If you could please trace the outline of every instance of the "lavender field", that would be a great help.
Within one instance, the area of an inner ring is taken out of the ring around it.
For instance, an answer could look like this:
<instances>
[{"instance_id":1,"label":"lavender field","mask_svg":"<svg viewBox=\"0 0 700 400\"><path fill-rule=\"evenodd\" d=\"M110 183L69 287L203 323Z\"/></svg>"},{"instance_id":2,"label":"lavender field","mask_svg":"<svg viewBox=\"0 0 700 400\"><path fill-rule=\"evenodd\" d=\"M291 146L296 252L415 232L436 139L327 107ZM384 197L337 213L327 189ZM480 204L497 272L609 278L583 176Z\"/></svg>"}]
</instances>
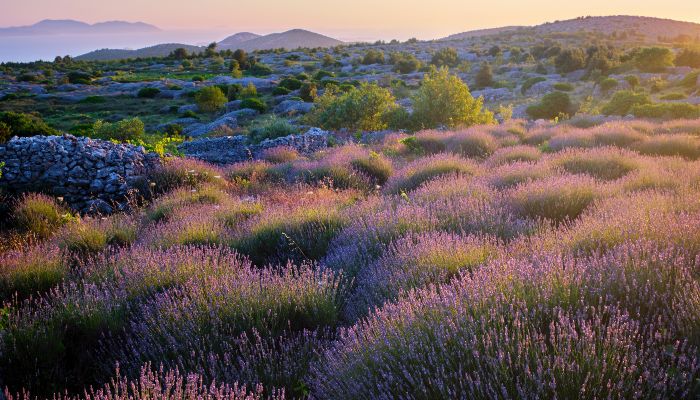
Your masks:
<instances>
[{"instance_id":1,"label":"lavender field","mask_svg":"<svg viewBox=\"0 0 700 400\"><path fill-rule=\"evenodd\" d=\"M0 254L0 355L0 375L7 399L50 397L61 399L264 399L301 398L328 399L517 399L598 399L697 398L700 390L700 120L678 120L656 123L631 119L578 129L572 124L512 122L460 130L378 135L366 144L343 144L305 157L286 147L270 149L259 160L222 167L175 157L149 175L148 184L156 197L129 212L100 217L75 217L58 199L36 194L26 195L11 205L16 228L7 230Z\"/></svg>"}]
</instances>

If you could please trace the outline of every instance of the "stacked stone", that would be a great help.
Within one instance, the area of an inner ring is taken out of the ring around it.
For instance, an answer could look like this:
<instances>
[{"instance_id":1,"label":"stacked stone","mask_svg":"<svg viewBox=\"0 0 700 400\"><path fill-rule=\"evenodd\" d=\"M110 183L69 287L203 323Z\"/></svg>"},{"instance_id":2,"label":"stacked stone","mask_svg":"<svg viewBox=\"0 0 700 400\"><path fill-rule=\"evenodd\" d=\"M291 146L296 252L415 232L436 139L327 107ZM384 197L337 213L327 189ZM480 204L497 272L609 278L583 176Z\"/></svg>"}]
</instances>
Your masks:
<instances>
[{"instance_id":1,"label":"stacked stone","mask_svg":"<svg viewBox=\"0 0 700 400\"><path fill-rule=\"evenodd\" d=\"M5 162L0 183L0 188L12 193L33 192L41 192L62 197L66 203L74 209L86 213L111 213L116 208L121 209L126 206L126 201L135 184L151 170L160 165L160 157L156 154L147 152L141 147L85 138L80 138L70 135L61 136L38 136L12 139L4 145L0 145L0 160Z\"/></svg>"}]
</instances>

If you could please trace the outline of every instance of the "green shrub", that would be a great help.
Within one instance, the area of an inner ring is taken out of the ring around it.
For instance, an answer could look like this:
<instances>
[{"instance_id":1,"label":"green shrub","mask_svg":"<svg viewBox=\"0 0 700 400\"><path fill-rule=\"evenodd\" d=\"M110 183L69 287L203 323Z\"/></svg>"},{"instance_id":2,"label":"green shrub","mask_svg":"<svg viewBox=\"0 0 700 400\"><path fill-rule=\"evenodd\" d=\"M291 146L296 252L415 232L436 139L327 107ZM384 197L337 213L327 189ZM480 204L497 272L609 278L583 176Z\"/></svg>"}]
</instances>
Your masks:
<instances>
[{"instance_id":1,"label":"green shrub","mask_svg":"<svg viewBox=\"0 0 700 400\"><path fill-rule=\"evenodd\" d=\"M372 179L373 183L379 185L384 185L393 172L393 167L390 161L383 157L379 153L371 152L369 157L355 159L351 163L352 167L356 170Z\"/></svg>"},{"instance_id":2,"label":"green shrub","mask_svg":"<svg viewBox=\"0 0 700 400\"><path fill-rule=\"evenodd\" d=\"M537 83L542 82L547 80L546 78L542 77L534 77L528 79L522 84L521 91L521 92L524 96L528 90Z\"/></svg>"},{"instance_id":3,"label":"green shrub","mask_svg":"<svg viewBox=\"0 0 700 400\"><path fill-rule=\"evenodd\" d=\"M67 78L70 84L90 84L91 82L91 77L88 73L80 71L72 71L67 74Z\"/></svg>"},{"instance_id":4,"label":"green shrub","mask_svg":"<svg viewBox=\"0 0 700 400\"><path fill-rule=\"evenodd\" d=\"M607 104L603 106L601 112L606 115L619 115L623 116L629 114L633 107L638 105L651 104L651 99L647 94L628 91L618 91Z\"/></svg>"},{"instance_id":5,"label":"green shrub","mask_svg":"<svg viewBox=\"0 0 700 400\"><path fill-rule=\"evenodd\" d=\"M681 80L680 85L687 88L692 89L696 87L698 83L698 79L700 78L700 71L695 71L688 74Z\"/></svg>"},{"instance_id":6,"label":"green shrub","mask_svg":"<svg viewBox=\"0 0 700 400\"><path fill-rule=\"evenodd\" d=\"M254 98L246 98L242 100L241 104L241 108L247 108L255 110L261 113L266 112L267 108L267 104L259 98L252 97Z\"/></svg>"},{"instance_id":7,"label":"green shrub","mask_svg":"<svg viewBox=\"0 0 700 400\"><path fill-rule=\"evenodd\" d=\"M439 49L432 57L431 60L431 64L437 67L455 67L460 64L460 60L456 49L449 47Z\"/></svg>"},{"instance_id":8,"label":"green shrub","mask_svg":"<svg viewBox=\"0 0 700 400\"><path fill-rule=\"evenodd\" d=\"M316 106L306 117L308 124L327 129L338 130L344 128L352 130L380 130L388 128L384 117L387 113L397 107L393 96L390 91L373 84L362 83L359 88L353 88L346 93L336 94L334 90L327 89L323 96L319 97Z\"/></svg>"},{"instance_id":9,"label":"green shrub","mask_svg":"<svg viewBox=\"0 0 700 400\"><path fill-rule=\"evenodd\" d=\"M291 91L287 88L279 86L278 86L273 89L272 94L276 96L286 95L290 93Z\"/></svg>"},{"instance_id":10,"label":"green shrub","mask_svg":"<svg viewBox=\"0 0 700 400\"><path fill-rule=\"evenodd\" d=\"M616 79L612 78L606 78L600 82L600 87L603 92L608 92L614 88L618 86L618 82Z\"/></svg>"},{"instance_id":11,"label":"green shrub","mask_svg":"<svg viewBox=\"0 0 700 400\"><path fill-rule=\"evenodd\" d=\"M638 76L634 75L629 75L625 77L625 81L631 86L629 87L635 88L640 85L640 80Z\"/></svg>"},{"instance_id":12,"label":"green shrub","mask_svg":"<svg viewBox=\"0 0 700 400\"><path fill-rule=\"evenodd\" d=\"M253 75L256 76L266 76L272 74L273 72L272 68L264 64L260 63L255 63L255 65L254 65L247 70Z\"/></svg>"},{"instance_id":13,"label":"green shrub","mask_svg":"<svg viewBox=\"0 0 700 400\"><path fill-rule=\"evenodd\" d=\"M700 68L700 50L696 49L684 48L680 53L676 55L675 61L675 65L680 66L685 66L693 68Z\"/></svg>"},{"instance_id":14,"label":"green shrub","mask_svg":"<svg viewBox=\"0 0 700 400\"><path fill-rule=\"evenodd\" d=\"M481 66L475 77L475 83L477 88L483 88L493 86L495 85L492 69L489 63L484 62Z\"/></svg>"},{"instance_id":15,"label":"green shrub","mask_svg":"<svg viewBox=\"0 0 700 400\"><path fill-rule=\"evenodd\" d=\"M380 50L369 49L365 54L362 60L362 64L366 65L375 64L382 64L385 62L384 55Z\"/></svg>"},{"instance_id":16,"label":"green shrub","mask_svg":"<svg viewBox=\"0 0 700 400\"><path fill-rule=\"evenodd\" d=\"M219 87L214 86L210 86L201 89L196 93L195 98L199 110L210 113L215 112L223 108L227 101L227 98Z\"/></svg>"},{"instance_id":17,"label":"green shrub","mask_svg":"<svg viewBox=\"0 0 700 400\"><path fill-rule=\"evenodd\" d=\"M422 64L413 54L409 53L397 53L397 55L392 54L392 57L395 71L404 74L410 73L415 71L421 68Z\"/></svg>"},{"instance_id":18,"label":"green shrub","mask_svg":"<svg viewBox=\"0 0 700 400\"><path fill-rule=\"evenodd\" d=\"M108 238L106 232L101 229L94 224L79 222L68 225L62 232L58 240L59 247L64 250L79 256L88 256L95 255L105 249L108 244Z\"/></svg>"},{"instance_id":19,"label":"green shrub","mask_svg":"<svg viewBox=\"0 0 700 400\"><path fill-rule=\"evenodd\" d=\"M663 72L668 67L673 66L674 58L673 52L669 48L655 47L651 47L649 48L645 48L638 50L634 56L634 61L636 66L640 71L647 72Z\"/></svg>"},{"instance_id":20,"label":"green shrub","mask_svg":"<svg viewBox=\"0 0 700 400\"><path fill-rule=\"evenodd\" d=\"M105 97L101 96L89 96L79 101L80 104L102 104L106 102L107 101Z\"/></svg>"},{"instance_id":21,"label":"green shrub","mask_svg":"<svg viewBox=\"0 0 700 400\"><path fill-rule=\"evenodd\" d=\"M553 92L545 95L541 100L539 104L530 106L526 110L527 114L536 119L553 119L563 115L572 115L575 111L574 107L567 93L559 92Z\"/></svg>"},{"instance_id":22,"label":"green shrub","mask_svg":"<svg viewBox=\"0 0 700 400\"><path fill-rule=\"evenodd\" d=\"M249 131L249 139L255 143L259 143L267 139L273 139L299 133L299 130L291 124L286 119L271 115L264 118L257 120L251 127Z\"/></svg>"},{"instance_id":23,"label":"green shrub","mask_svg":"<svg viewBox=\"0 0 700 400\"><path fill-rule=\"evenodd\" d=\"M58 131L48 126L41 118L28 114L9 111L7 112L0 112L0 122L5 125L0 131L0 143L3 143L13 136L24 137L28 137L38 135L43 135L47 136L60 134Z\"/></svg>"},{"instance_id":24,"label":"green shrub","mask_svg":"<svg viewBox=\"0 0 700 400\"><path fill-rule=\"evenodd\" d=\"M135 141L142 140L145 134L145 130L144 123L139 118L135 117L131 119L126 119L113 123L104 122L101 120L96 121L93 126L93 132L96 137L108 140L115 140L124 143L131 141Z\"/></svg>"},{"instance_id":25,"label":"green shrub","mask_svg":"<svg viewBox=\"0 0 700 400\"><path fill-rule=\"evenodd\" d=\"M301 88L303 84L303 82L298 79L294 78L283 78L278 85L278 87L282 87L291 90L289 91L297 90Z\"/></svg>"},{"instance_id":26,"label":"green shrub","mask_svg":"<svg viewBox=\"0 0 700 400\"><path fill-rule=\"evenodd\" d=\"M493 114L483 108L483 99L473 99L468 87L459 77L450 74L447 68L437 69L433 67L429 73L425 75L421 86L413 97L414 119L416 126L427 128L433 128L443 125L451 127L460 126L466 126L478 124L488 124L494 121Z\"/></svg>"},{"instance_id":27,"label":"green shrub","mask_svg":"<svg viewBox=\"0 0 700 400\"><path fill-rule=\"evenodd\" d=\"M642 118L673 119L693 119L700 118L700 107L692 104L684 103L658 103L656 104L650 104L636 105L632 107L631 112L635 117Z\"/></svg>"},{"instance_id":28,"label":"green shrub","mask_svg":"<svg viewBox=\"0 0 700 400\"><path fill-rule=\"evenodd\" d=\"M47 196L38 194L30 194L23 197L16 206L13 213L15 225L22 231L34 234L40 238L46 238L50 236L70 219L70 214L53 199Z\"/></svg>"},{"instance_id":29,"label":"green shrub","mask_svg":"<svg viewBox=\"0 0 700 400\"><path fill-rule=\"evenodd\" d=\"M686 95L682 93L670 93L665 95L661 96L661 100L667 100L671 101L678 100L682 100L687 98L687 95Z\"/></svg>"},{"instance_id":30,"label":"green shrub","mask_svg":"<svg viewBox=\"0 0 700 400\"><path fill-rule=\"evenodd\" d=\"M304 83L300 89L299 96L306 102L313 102L318 98L317 91L317 85L312 82Z\"/></svg>"},{"instance_id":31,"label":"green shrub","mask_svg":"<svg viewBox=\"0 0 700 400\"><path fill-rule=\"evenodd\" d=\"M144 87L139 90L137 96L140 98L155 98L160 92L161 91L157 88L151 87Z\"/></svg>"},{"instance_id":32,"label":"green shrub","mask_svg":"<svg viewBox=\"0 0 700 400\"><path fill-rule=\"evenodd\" d=\"M572 84L564 82L558 82L553 85L553 89L565 92L570 92L574 90L574 86Z\"/></svg>"},{"instance_id":33,"label":"green shrub","mask_svg":"<svg viewBox=\"0 0 700 400\"><path fill-rule=\"evenodd\" d=\"M577 48L575 49L566 49L562 51L558 55L555 60L555 65L557 72L562 73L569 73L581 69L585 68L585 63L586 57L584 51L581 49Z\"/></svg>"},{"instance_id":34,"label":"green shrub","mask_svg":"<svg viewBox=\"0 0 700 400\"><path fill-rule=\"evenodd\" d=\"M336 75L332 72L323 70L319 70L314 76L314 79L318 81L320 81L327 77L333 77Z\"/></svg>"}]
</instances>

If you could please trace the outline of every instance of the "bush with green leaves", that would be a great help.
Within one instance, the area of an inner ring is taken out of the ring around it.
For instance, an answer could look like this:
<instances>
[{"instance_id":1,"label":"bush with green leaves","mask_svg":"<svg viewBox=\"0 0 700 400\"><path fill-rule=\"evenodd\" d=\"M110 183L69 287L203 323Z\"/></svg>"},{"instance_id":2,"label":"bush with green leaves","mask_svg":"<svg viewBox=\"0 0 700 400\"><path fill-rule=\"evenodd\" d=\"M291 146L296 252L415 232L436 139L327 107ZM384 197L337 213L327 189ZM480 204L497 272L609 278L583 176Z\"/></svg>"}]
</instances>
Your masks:
<instances>
[{"instance_id":1,"label":"bush with green leaves","mask_svg":"<svg viewBox=\"0 0 700 400\"><path fill-rule=\"evenodd\" d=\"M670 49L661 47L650 47L648 48L639 49L634 55L634 61L635 65L640 71L647 72L663 72L665 69L674 65L674 54Z\"/></svg>"},{"instance_id":2,"label":"bush with green leaves","mask_svg":"<svg viewBox=\"0 0 700 400\"><path fill-rule=\"evenodd\" d=\"M359 88L354 87L346 93L338 93L331 87L327 87L325 93L318 98L316 107L306 116L307 123L325 129L339 130L345 128L355 131L360 130L373 131L386 129L388 125L385 120L385 115L397 107L394 97L389 90L380 87L375 84L362 83Z\"/></svg>"},{"instance_id":3,"label":"bush with green leaves","mask_svg":"<svg viewBox=\"0 0 700 400\"><path fill-rule=\"evenodd\" d=\"M267 139L273 139L299 133L299 129L295 127L285 119L272 115L257 120L249 129L249 139L255 143L259 143Z\"/></svg>"},{"instance_id":4,"label":"bush with green leaves","mask_svg":"<svg viewBox=\"0 0 700 400\"><path fill-rule=\"evenodd\" d=\"M413 54L404 52L402 53L392 53L392 62L394 66L394 70L402 74L407 74L415 71L421 68L422 64Z\"/></svg>"},{"instance_id":5,"label":"bush with green leaves","mask_svg":"<svg viewBox=\"0 0 700 400\"><path fill-rule=\"evenodd\" d=\"M460 60L456 49L450 47L440 48L432 57L431 60L431 64L437 67L455 67L460 64Z\"/></svg>"},{"instance_id":6,"label":"bush with green leaves","mask_svg":"<svg viewBox=\"0 0 700 400\"><path fill-rule=\"evenodd\" d=\"M266 76L272 74L273 72L272 68L267 65L260 63L255 63L255 64L248 69L248 70L252 75L257 76Z\"/></svg>"},{"instance_id":7,"label":"bush with green leaves","mask_svg":"<svg viewBox=\"0 0 700 400\"><path fill-rule=\"evenodd\" d=\"M483 108L483 98L474 99L469 90L468 86L458 77L449 73L448 69L443 67L439 69L433 67L424 77L421 86L412 98L414 111L413 116L415 125L422 128L434 128L442 125L452 127L494 123L494 118L491 112Z\"/></svg>"},{"instance_id":8,"label":"bush with green leaves","mask_svg":"<svg viewBox=\"0 0 700 400\"><path fill-rule=\"evenodd\" d=\"M50 127L39 117L30 114L9 111L5 112L0 112L0 138L0 144L8 140L13 136L24 137L39 135L43 135L47 136L60 134L58 131Z\"/></svg>"},{"instance_id":9,"label":"bush with green leaves","mask_svg":"<svg viewBox=\"0 0 700 400\"><path fill-rule=\"evenodd\" d=\"M145 134L145 130L144 123L137 117L126 119L113 123L105 122L101 120L96 121L93 125L93 130L95 137L107 140L115 140L124 143L131 141L135 141L142 140Z\"/></svg>"},{"instance_id":10,"label":"bush with green leaves","mask_svg":"<svg viewBox=\"0 0 700 400\"><path fill-rule=\"evenodd\" d=\"M530 106L526 109L527 114L534 119L553 119L562 116L572 116L575 112L575 108L568 94L556 91L545 95L538 104Z\"/></svg>"},{"instance_id":11,"label":"bush with green leaves","mask_svg":"<svg viewBox=\"0 0 700 400\"><path fill-rule=\"evenodd\" d=\"M630 91L618 91L607 104L604 105L601 112L606 115L622 115L620 116L628 115L633 107L638 105L651 104L651 99L646 93L638 93Z\"/></svg>"},{"instance_id":12,"label":"bush with green leaves","mask_svg":"<svg viewBox=\"0 0 700 400\"><path fill-rule=\"evenodd\" d=\"M586 56L583 50L578 48L573 49L566 49L562 51L558 55L555 60L555 65L557 72L562 73L569 73L577 70L584 69L586 61Z\"/></svg>"},{"instance_id":13,"label":"bush with green leaves","mask_svg":"<svg viewBox=\"0 0 700 400\"><path fill-rule=\"evenodd\" d=\"M216 112L223 108L228 100L227 97L219 87L213 86L201 88L195 95L195 100L198 107L202 112L211 113Z\"/></svg>"},{"instance_id":14,"label":"bush with green leaves","mask_svg":"<svg viewBox=\"0 0 700 400\"><path fill-rule=\"evenodd\" d=\"M67 74L67 78L70 84L90 84L91 82L91 77L88 73L80 71L72 71Z\"/></svg>"},{"instance_id":15,"label":"bush with green leaves","mask_svg":"<svg viewBox=\"0 0 700 400\"><path fill-rule=\"evenodd\" d=\"M157 88L151 87L144 87L139 90L137 94L137 97L142 98L155 98L160 92L161 91Z\"/></svg>"},{"instance_id":16,"label":"bush with green leaves","mask_svg":"<svg viewBox=\"0 0 700 400\"><path fill-rule=\"evenodd\" d=\"M658 103L654 104L642 104L633 106L631 112L635 117L640 118L667 119L695 119L700 118L700 107L696 105L687 103Z\"/></svg>"},{"instance_id":17,"label":"bush with green leaves","mask_svg":"<svg viewBox=\"0 0 700 400\"><path fill-rule=\"evenodd\" d=\"M685 66L693 68L700 68L700 49L685 48L681 52L676 55L675 60L675 65L680 66Z\"/></svg>"},{"instance_id":18,"label":"bush with green leaves","mask_svg":"<svg viewBox=\"0 0 700 400\"><path fill-rule=\"evenodd\" d=\"M599 84L602 91L607 93L608 92L618 86L618 84L619 84L617 80L613 78L607 78L602 80Z\"/></svg>"},{"instance_id":19,"label":"bush with green leaves","mask_svg":"<svg viewBox=\"0 0 700 400\"><path fill-rule=\"evenodd\" d=\"M493 74L492 68L490 64L484 61L481 66L475 77L475 86L478 88L484 88L492 86L495 84Z\"/></svg>"},{"instance_id":20,"label":"bush with green leaves","mask_svg":"<svg viewBox=\"0 0 700 400\"><path fill-rule=\"evenodd\" d=\"M267 104L262 100L256 97L250 97L242 100L240 107L243 108L247 108L255 110L261 113L265 113L267 110Z\"/></svg>"},{"instance_id":21,"label":"bush with green leaves","mask_svg":"<svg viewBox=\"0 0 700 400\"><path fill-rule=\"evenodd\" d=\"M362 64L366 65L375 64L384 64L385 60L383 52L373 49L369 49L365 54L362 59Z\"/></svg>"},{"instance_id":22,"label":"bush with green leaves","mask_svg":"<svg viewBox=\"0 0 700 400\"><path fill-rule=\"evenodd\" d=\"M283 79L282 79L278 85L278 87L282 87L291 90L289 91L297 90L301 88L303 84L303 82L296 78L288 77Z\"/></svg>"},{"instance_id":23,"label":"bush with green leaves","mask_svg":"<svg viewBox=\"0 0 700 400\"><path fill-rule=\"evenodd\" d=\"M574 86L572 84L565 82L559 82L552 85L555 90L566 92L570 92L574 90Z\"/></svg>"},{"instance_id":24,"label":"bush with green leaves","mask_svg":"<svg viewBox=\"0 0 700 400\"><path fill-rule=\"evenodd\" d=\"M307 82L302 85L299 92L299 97L306 102L314 102L317 98L317 85L312 82Z\"/></svg>"}]
</instances>

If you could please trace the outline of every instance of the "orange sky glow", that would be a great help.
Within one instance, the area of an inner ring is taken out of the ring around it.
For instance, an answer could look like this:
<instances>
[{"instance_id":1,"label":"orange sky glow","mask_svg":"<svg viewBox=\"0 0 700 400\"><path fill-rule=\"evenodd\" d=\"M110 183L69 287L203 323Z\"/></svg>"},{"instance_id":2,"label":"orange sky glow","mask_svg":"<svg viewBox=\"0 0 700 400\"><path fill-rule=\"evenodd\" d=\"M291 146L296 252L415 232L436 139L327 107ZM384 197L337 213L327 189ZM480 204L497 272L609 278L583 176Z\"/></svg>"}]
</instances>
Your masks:
<instances>
[{"instance_id":1,"label":"orange sky glow","mask_svg":"<svg viewBox=\"0 0 700 400\"><path fill-rule=\"evenodd\" d=\"M415 36L421 39L432 39L467 30L508 25L532 25L555 20L587 15L641 15L700 22L700 0L592 0L584 1L520 0L463 1L457 0L350 0L346 1L326 0L196 0L128 0L112 1L80 0L1 0L3 11L0 15L0 26L11 26L31 24L45 18L58 19L68 18L91 22L111 20L144 21L166 29L194 29L216 31L269 33L294 28L304 28L344 39L404 39Z\"/></svg>"}]
</instances>

